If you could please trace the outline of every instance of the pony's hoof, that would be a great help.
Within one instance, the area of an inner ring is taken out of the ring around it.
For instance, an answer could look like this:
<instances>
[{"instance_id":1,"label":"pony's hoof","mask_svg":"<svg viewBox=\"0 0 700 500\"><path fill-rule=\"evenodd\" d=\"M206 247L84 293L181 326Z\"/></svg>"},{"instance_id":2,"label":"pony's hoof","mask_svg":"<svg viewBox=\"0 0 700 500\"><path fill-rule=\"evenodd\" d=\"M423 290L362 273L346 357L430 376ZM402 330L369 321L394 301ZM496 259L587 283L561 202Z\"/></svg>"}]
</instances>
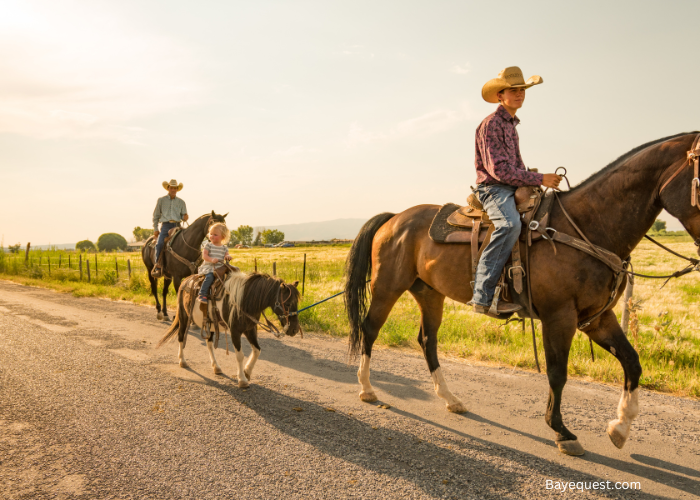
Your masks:
<instances>
[{"instance_id":1,"label":"pony's hoof","mask_svg":"<svg viewBox=\"0 0 700 500\"><path fill-rule=\"evenodd\" d=\"M629 435L629 424L626 423L619 420L613 420L608 423L607 432L613 444L619 449L623 448L624 445Z\"/></svg>"},{"instance_id":2,"label":"pony's hoof","mask_svg":"<svg viewBox=\"0 0 700 500\"><path fill-rule=\"evenodd\" d=\"M157 319L159 320L163 320L164 316L162 312L158 312L157 315Z\"/></svg>"},{"instance_id":3,"label":"pony's hoof","mask_svg":"<svg viewBox=\"0 0 700 500\"><path fill-rule=\"evenodd\" d=\"M369 392L361 391L359 395L361 400L361 401L365 402L370 403L376 402L378 399L375 393L373 392Z\"/></svg>"},{"instance_id":4,"label":"pony's hoof","mask_svg":"<svg viewBox=\"0 0 700 500\"><path fill-rule=\"evenodd\" d=\"M238 383L238 387L242 389L248 388L250 385L248 381L246 380L239 380Z\"/></svg>"},{"instance_id":5,"label":"pony's hoof","mask_svg":"<svg viewBox=\"0 0 700 500\"><path fill-rule=\"evenodd\" d=\"M468 411L467 407L461 402L458 402L446 405L446 409L450 412L454 413L459 414L467 413Z\"/></svg>"},{"instance_id":6,"label":"pony's hoof","mask_svg":"<svg viewBox=\"0 0 700 500\"><path fill-rule=\"evenodd\" d=\"M567 455L574 456L581 456L585 454L584 450L582 446L578 440L567 440L565 441L560 441L556 442L560 452Z\"/></svg>"},{"instance_id":7,"label":"pony's hoof","mask_svg":"<svg viewBox=\"0 0 700 500\"><path fill-rule=\"evenodd\" d=\"M165 321L171 321L171 319L168 315L164 315L162 319Z\"/></svg>"},{"instance_id":8,"label":"pony's hoof","mask_svg":"<svg viewBox=\"0 0 700 500\"><path fill-rule=\"evenodd\" d=\"M215 374L219 375L223 373L220 367L215 367L213 368L214 374Z\"/></svg>"},{"instance_id":9,"label":"pony's hoof","mask_svg":"<svg viewBox=\"0 0 700 500\"><path fill-rule=\"evenodd\" d=\"M182 360L180 360L179 365L182 368L189 368L189 366L186 361Z\"/></svg>"},{"instance_id":10,"label":"pony's hoof","mask_svg":"<svg viewBox=\"0 0 700 500\"><path fill-rule=\"evenodd\" d=\"M244 373L248 381L252 380L251 379L251 373L249 371L245 370Z\"/></svg>"}]
</instances>

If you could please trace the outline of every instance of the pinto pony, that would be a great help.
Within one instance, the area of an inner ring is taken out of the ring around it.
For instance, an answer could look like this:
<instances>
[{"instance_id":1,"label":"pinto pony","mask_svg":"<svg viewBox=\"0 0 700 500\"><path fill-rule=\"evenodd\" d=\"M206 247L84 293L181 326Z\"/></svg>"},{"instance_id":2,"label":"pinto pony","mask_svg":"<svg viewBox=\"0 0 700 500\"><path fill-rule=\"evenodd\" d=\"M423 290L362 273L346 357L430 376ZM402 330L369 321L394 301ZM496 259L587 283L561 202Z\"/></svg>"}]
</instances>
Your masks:
<instances>
[{"instance_id":1,"label":"pinto pony","mask_svg":"<svg viewBox=\"0 0 700 500\"><path fill-rule=\"evenodd\" d=\"M437 333L442 320L444 297L465 303L472 299L470 246L434 243L428 235L429 228L439 206L419 205L398 214L383 213L372 218L363 226L350 251L346 263L345 301L350 324L350 353L361 356L358 378L361 386L360 399L369 403L378 399L370 382L370 363L373 345L395 302L407 290L415 299L422 314L418 339L428 365L437 395L445 401L449 412L467 412L466 406L450 392L440 368L437 352ZM616 301L609 305L614 275L600 260L570 247L559 244L556 256L549 244L535 244L529 249L533 307L541 321L548 379L550 388L545 420L555 433L555 440L562 454L582 455L584 451L576 436L565 427L561 411L562 394L567 378L567 363L572 340L579 326L589 338L618 359L624 372L624 384L616 419L608 423L607 432L615 447L622 448L629 435L631 423L638 413L638 387L641 371L639 356L625 336L612 309ZM692 189L697 180L693 171L691 149L695 150L697 133L685 133L650 142L630 151L574 188L559 195L563 207L591 242L626 259L651 227L663 208L679 219L696 243L700 243L700 211L691 200L697 194ZM550 213L549 226L572 237L578 235L556 202ZM580 323L605 308L605 312L587 325ZM367 293L366 279L370 278L371 300ZM625 285L624 279L618 290L617 299Z\"/></svg>"},{"instance_id":2,"label":"pinto pony","mask_svg":"<svg viewBox=\"0 0 700 500\"><path fill-rule=\"evenodd\" d=\"M297 288L298 281L288 285L282 280L265 274L234 272L229 274L224 284L223 298L217 302L217 307L229 328L238 366L238 385L242 388L248 387L254 366L261 352L257 336L257 327L261 315L265 309L270 308L277 316L283 327L282 334L293 337L302 329L298 321L297 311L300 295ZM204 330L204 315L196 303L197 289L193 286L196 276L190 276L182 282L178 295L178 308L174 321L157 345L159 347L178 333L179 347L178 357L180 367L187 368L188 364L183 357L190 323L195 323L200 329ZM213 340L210 333L206 342L209 353L212 368L215 374L223 373L215 358ZM245 365L241 342L241 335L245 335L253 349Z\"/></svg>"}]
</instances>

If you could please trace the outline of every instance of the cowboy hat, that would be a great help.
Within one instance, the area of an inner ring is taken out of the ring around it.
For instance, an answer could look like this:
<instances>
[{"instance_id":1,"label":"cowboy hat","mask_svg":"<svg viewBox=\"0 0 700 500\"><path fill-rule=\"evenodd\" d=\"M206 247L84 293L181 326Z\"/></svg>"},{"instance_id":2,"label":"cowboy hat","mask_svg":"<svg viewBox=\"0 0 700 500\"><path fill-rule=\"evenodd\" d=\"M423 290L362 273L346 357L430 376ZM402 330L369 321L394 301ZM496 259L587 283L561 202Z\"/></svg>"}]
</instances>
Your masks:
<instances>
[{"instance_id":1,"label":"cowboy hat","mask_svg":"<svg viewBox=\"0 0 700 500\"><path fill-rule=\"evenodd\" d=\"M522 72L519 67L508 67L501 71L497 78L489 80L482 88L482 96L485 101L492 103L499 103L497 94L501 91L508 88L528 88L543 83L543 79L537 75L532 76L525 82Z\"/></svg>"},{"instance_id":2,"label":"cowboy hat","mask_svg":"<svg viewBox=\"0 0 700 500\"><path fill-rule=\"evenodd\" d=\"M183 189L183 184L181 183L178 184L176 180L172 178L171 182L163 181L162 186L163 184L164 189L169 190L170 187L176 187L179 192Z\"/></svg>"}]
</instances>

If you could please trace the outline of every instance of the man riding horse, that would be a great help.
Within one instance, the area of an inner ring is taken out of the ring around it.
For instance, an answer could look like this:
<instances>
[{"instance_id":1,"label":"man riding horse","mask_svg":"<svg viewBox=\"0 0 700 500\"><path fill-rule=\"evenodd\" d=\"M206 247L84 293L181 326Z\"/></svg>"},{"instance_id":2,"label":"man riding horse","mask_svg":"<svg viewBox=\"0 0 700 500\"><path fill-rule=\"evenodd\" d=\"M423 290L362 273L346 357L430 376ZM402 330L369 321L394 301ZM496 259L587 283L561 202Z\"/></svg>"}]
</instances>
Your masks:
<instances>
[{"instance_id":1,"label":"man riding horse","mask_svg":"<svg viewBox=\"0 0 700 500\"><path fill-rule=\"evenodd\" d=\"M521 122L515 113L524 103L526 89L543 82L540 76L532 76L526 83L519 67L508 67L499 73L498 77L487 82L482 89L482 96L485 101L499 104L497 110L483 120L476 132L475 166L477 173L477 184L476 193L495 228L478 264L473 289L473 299L469 302L477 313L493 315L489 312L500 275L520 234L522 225L515 201L515 192L519 186L543 186L556 189L562 178L555 174L542 174L527 169L522 159L519 148L519 139L516 126ZM520 310L521 306L513 303L497 301L497 314L507 314Z\"/></svg>"},{"instance_id":2,"label":"man riding horse","mask_svg":"<svg viewBox=\"0 0 700 500\"><path fill-rule=\"evenodd\" d=\"M173 179L169 183L165 180L161 185L168 191L168 195L159 198L153 214L154 237L158 238L155 251L155 265L151 273L153 277L158 278L162 276L163 268L161 254L164 244L165 239L172 228L179 227L181 221L187 221L189 217L187 213L186 205L183 199L177 197L177 193L184 188L182 184ZM161 228L159 232L158 226L160 222Z\"/></svg>"}]
</instances>

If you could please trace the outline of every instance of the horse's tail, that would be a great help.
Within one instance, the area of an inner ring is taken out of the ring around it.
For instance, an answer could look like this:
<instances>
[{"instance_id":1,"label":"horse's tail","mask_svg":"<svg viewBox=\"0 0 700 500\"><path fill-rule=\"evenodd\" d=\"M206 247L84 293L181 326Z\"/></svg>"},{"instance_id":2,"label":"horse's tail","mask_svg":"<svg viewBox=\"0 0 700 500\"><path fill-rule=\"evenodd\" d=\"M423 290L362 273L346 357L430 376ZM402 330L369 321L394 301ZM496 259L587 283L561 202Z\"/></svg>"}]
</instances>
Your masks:
<instances>
[{"instance_id":1,"label":"horse's tail","mask_svg":"<svg viewBox=\"0 0 700 500\"><path fill-rule=\"evenodd\" d=\"M172 324L160 340L156 346L156 349L160 347L165 343L169 341L178 331L180 327L180 322L188 322L188 314L184 302L184 293L177 293L177 299L178 305L174 320Z\"/></svg>"},{"instance_id":2,"label":"horse's tail","mask_svg":"<svg viewBox=\"0 0 700 500\"><path fill-rule=\"evenodd\" d=\"M352 358L360 353L362 340L364 333L362 325L368 310L367 289L367 281L371 276L371 255L373 238L380 228L396 214L382 213L372 218L364 224L354 242L347 257L345 267L345 275L346 279L344 299L350 326L349 351Z\"/></svg>"}]
</instances>

